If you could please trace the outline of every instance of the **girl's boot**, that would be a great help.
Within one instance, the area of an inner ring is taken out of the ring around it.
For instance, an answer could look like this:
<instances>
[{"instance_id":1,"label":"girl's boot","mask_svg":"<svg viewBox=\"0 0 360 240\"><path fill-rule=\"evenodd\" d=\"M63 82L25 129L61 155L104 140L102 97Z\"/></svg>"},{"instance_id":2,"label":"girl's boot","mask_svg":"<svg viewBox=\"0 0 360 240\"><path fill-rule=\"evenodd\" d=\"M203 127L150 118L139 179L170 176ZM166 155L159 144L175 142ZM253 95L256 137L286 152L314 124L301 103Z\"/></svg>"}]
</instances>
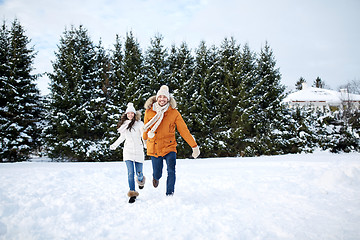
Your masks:
<instances>
[{"instance_id":1,"label":"girl's boot","mask_svg":"<svg viewBox=\"0 0 360 240\"><path fill-rule=\"evenodd\" d=\"M136 182L138 183L139 187L139 189L143 189L145 184L145 180L146 180L145 176L143 176L143 180L141 181L138 180L138 178L136 178Z\"/></svg>"},{"instance_id":2,"label":"girl's boot","mask_svg":"<svg viewBox=\"0 0 360 240\"><path fill-rule=\"evenodd\" d=\"M129 195L127 196L131 199L129 199L129 203L134 203L136 199L136 197L140 194L136 191L132 191L130 190L127 195Z\"/></svg>"}]
</instances>

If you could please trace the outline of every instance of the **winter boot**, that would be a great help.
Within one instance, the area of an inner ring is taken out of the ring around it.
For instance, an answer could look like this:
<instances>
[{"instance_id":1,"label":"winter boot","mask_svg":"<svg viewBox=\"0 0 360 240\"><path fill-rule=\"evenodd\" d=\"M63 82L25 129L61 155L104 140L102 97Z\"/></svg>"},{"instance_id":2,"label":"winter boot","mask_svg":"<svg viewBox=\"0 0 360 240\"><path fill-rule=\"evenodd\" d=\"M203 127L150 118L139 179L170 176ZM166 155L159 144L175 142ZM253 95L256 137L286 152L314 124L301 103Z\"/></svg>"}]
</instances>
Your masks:
<instances>
[{"instance_id":1,"label":"winter boot","mask_svg":"<svg viewBox=\"0 0 360 240\"><path fill-rule=\"evenodd\" d=\"M159 180L156 180L154 177L153 179L153 184L154 188L157 188L159 184Z\"/></svg>"},{"instance_id":2,"label":"winter boot","mask_svg":"<svg viewBox=\"0 0 360 240\"><path fill-rule=\"evenodd\" d=\"M128 195L129 198L130 196L129 203L134 203L136 199L136 197L140 194L136 191L132 191L130 190L127 195Z\"/></svg>"},{"instance_id":3,"label":"winter boot","mask_svg":"<svg viewBox=\"0 0 360 240\"><path fill-rule=\"evenodd\" d=\"M130 197L129 202L130 203L134 203L136 199L136 196L132 196L134 197Z\"/></svg>"},{"instance_id":4,"label":"winter boot","mask_svg":"<svg viewBox=\"0 0 360 240\"><path fill-rule=\"evenodd\" d=\"M136 178L136 182L138 183L139 189L143 189L145 184L145 180L146 180L145 176L143 176L143 180L141 181L138 180L138 178Z\"/></svg>"}]
</instances>

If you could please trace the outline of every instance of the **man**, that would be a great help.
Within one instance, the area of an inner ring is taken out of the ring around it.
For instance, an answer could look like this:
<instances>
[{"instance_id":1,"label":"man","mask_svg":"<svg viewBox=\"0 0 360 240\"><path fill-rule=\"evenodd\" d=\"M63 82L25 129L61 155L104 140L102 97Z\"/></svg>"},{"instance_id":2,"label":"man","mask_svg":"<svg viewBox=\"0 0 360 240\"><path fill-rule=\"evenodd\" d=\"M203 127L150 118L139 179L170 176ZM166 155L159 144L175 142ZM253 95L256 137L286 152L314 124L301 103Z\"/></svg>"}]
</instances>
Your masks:
<instances>
[{"instance_id":1,"label":"man","mask_svg":"<svg viewBox=\"0 0 360 240\"><path fill-rule=\"evenodd\" d=\"M168 174L167 179L166 195L173 195L174 191L176 176L175 170L176 162L176 157L177 149L176 151L175 129L176 127L180 134L193 150L192 156L195 158L199 157L200 152L199 148L195 140L189 131L182 117L176 108L176 102L173 97L170 96L169 89L166 85L163 85L157 93L157 95L149 98L145 104L144 128L143 139L147 141L147 155L151 156L153 171L153 185L156 189L159 183L159 179L162 177L163 161L164 159L166 161Z\"/></svg>"}]
</instances>

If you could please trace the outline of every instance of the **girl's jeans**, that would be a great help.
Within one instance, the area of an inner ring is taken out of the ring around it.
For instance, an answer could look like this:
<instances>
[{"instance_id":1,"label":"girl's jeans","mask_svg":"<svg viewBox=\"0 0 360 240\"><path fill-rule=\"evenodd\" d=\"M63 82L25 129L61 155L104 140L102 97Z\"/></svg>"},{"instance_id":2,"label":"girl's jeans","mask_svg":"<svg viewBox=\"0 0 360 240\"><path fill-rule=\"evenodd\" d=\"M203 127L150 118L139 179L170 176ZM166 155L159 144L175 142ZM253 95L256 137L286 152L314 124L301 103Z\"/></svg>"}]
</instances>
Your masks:
<instances>
[{"instance_id":1,"label":"girl's jeans","mask_svg":"<svg viewBox=\"0 0 360 240\"><path fill-rule=\"evenodd\" d=\"M162 177L163 163L164 158L166 160L167 168L167 180L166 191L166 195L172 195L174 192L175 183L176 179L175 169L176 163L176 154L175 152L171 152L166 155L162 157L155 157L151 156L153 171L153 178L157 180L158 180Z\"/></svg>"},{"instance_id":2,"label":"girl's jeans","mask_svg":"<svg viewBox=\"0 0 360 240\"><path fill-rule=\"evenodd\" d=\"M134 166L135 164L136 173L138 181L140 181L140 183L143 179L143 163L141 163L129 160L125 160L128 172L128 179L129 187L131 191L135 191L135 187L134 172Z\"/></svg>"}]
</instances>

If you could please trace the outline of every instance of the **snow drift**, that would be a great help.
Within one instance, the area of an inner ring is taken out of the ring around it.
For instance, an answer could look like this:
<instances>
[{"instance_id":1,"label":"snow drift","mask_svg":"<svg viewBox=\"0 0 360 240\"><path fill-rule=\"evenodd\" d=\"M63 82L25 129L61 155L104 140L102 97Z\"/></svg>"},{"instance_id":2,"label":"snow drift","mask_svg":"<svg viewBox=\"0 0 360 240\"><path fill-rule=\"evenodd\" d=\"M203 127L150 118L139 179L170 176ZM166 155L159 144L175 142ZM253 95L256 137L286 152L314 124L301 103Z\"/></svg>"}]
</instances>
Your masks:
<instances>
[{"instance_id":1,"label":"snow drift","mask_svg":"<svg viewBox=\"0 0 360 240\"><path fill-rule=\"evenodd\" d=\"M126 194L128 190L126 166L124 162L101 163L75 163L29 162L0 164L0 239L111 239L161 239L292 239L296 240L307 239L357 239L360 235L360 153L338 154L317 152L313 154L287 155L251 158L181 159L177 160L177 179L174 197L165 197L166 171L160 182L159 188L154 189L151 184L151 161L144 162L144 173L148 180L135 203L129 204Z\"/></svg>"}]
</instances>

